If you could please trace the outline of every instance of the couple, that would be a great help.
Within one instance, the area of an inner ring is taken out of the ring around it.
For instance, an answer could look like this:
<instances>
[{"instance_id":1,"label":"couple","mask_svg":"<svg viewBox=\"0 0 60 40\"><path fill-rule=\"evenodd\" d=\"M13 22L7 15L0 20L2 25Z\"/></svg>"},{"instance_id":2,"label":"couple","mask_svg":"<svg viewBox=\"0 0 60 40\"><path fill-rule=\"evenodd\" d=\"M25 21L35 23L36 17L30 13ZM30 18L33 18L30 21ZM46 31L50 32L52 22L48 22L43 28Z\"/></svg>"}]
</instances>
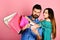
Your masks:
<instances>
[{"instance_id":1,"label":"couple","mask_svg":"<svg viewBox=\"0 0 60 40\"><path fill-rule=\"evenodd\" d=\"M41 5L37 4L35 5L34 5L32 10L32 14L33 15L29 16L26 17L32 21L29 21L29 25L28 23L25 28L23 28L20 32L22 35L21 40L51 40L53 37L53 40L56 36L56 25L54 17L54 13L52 9L50 8L43 9L45 10L43 12L44 20L40 20L42 21L38 20L38 19L42 10ZM52 38L51 36L52 34Z\"/></svg>"}]
</instances>

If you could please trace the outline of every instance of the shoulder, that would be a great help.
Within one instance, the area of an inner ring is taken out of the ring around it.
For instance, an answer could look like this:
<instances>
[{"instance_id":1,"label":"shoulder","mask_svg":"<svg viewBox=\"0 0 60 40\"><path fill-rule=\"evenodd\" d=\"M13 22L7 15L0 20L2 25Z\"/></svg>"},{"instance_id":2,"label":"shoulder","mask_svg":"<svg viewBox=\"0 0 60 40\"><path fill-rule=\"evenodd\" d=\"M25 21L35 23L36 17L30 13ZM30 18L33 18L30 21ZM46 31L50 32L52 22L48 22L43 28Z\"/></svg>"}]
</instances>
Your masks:
<instances>
[{"instance_id":1,"label":"shoulder","mask_svg":"<svg viewBox=\"0 0 60 40\"><path fill-rule=\"evenodd\" d=\"M32 18L32 16L27 16L28 18Z\"/></svg>"},{"instance_id":2,"label":"shoulder","mask_svg":"<svg viewBox=\"0 0 60 40\"><path fill-rule=\"evenodd\" d=\"M45 22L45 20L40 20L40 22Z\"/></svg>"}]
</instances>

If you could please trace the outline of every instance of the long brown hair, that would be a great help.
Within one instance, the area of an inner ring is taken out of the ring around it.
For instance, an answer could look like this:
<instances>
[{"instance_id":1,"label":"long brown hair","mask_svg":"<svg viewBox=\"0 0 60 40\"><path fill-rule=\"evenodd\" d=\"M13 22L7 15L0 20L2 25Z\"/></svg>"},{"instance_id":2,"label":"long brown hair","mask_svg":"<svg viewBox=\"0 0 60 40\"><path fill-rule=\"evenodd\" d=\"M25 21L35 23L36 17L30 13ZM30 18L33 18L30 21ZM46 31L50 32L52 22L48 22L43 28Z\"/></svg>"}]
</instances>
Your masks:
<instances>
[{"instance_id":1,"label":"long brown hair","mask_svg":"<svg viewBox=\"0 0 60 40\"><path fill-rule=\"evenodd\" d=\"M48 10L49 19L51 20L52 26L52 30L53 40L56 36L56 24L54 16L54 12L51 8L47 8L43 11Z\"/></svg>"}]
</instances>

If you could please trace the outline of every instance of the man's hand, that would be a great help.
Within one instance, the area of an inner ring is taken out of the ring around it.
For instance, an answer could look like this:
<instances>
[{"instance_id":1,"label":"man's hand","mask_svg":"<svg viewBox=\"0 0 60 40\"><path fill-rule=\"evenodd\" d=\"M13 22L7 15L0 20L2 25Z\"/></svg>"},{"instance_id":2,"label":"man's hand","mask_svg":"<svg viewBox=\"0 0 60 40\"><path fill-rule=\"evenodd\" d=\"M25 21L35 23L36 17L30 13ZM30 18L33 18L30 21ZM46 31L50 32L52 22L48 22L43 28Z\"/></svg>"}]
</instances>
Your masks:
<instances>
[{"instance_id":1,"label":"man's hand","mask_svg":"<svg viewBox=\"0 0 60 40\"><path fill-rule=\"evenodd\" d=\"M30 24L28 24L21 30L24 30L30 27Z\"/></svg>"},{"instance_id":2,"label":"man's hand","mask_svg":"<svg viewBox=\"0 0 60 40\"><path fill-rule=\"evenodd\" d=\"M35 25L31 26L31 29L36 29L40 27L38 24L33 24Z\"/></svg>"},{"instance_id":3,"label":"man's hand","mask_svg":"<svg viewBox=\"0 0 60 40\"><path fill-rule=\"evenodd\" d=\"M23 33L25 29L29 28L30 26L30 24L27 24L26 26L21 29L23 30L20 30L19 34Z\"/></svg>"},{"instance_id":4,"label":"man's hand","mask_svg":"<svg viewBox=\"0 0 60 40\"><path fill-rule=\"evenodd\" d=\"M37 35L37 40L42 40L42 38L39 34L39 33L37 29L31 29L33 33Z\"/></svg>"}]
</instances>

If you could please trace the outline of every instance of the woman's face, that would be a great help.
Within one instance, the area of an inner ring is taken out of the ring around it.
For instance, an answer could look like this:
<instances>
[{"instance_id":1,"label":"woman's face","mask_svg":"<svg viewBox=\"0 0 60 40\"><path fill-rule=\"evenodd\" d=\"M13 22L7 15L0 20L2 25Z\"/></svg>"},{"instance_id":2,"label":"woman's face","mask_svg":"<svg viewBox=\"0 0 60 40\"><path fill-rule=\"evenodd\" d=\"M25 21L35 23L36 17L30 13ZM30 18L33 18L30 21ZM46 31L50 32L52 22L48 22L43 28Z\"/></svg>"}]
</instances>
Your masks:
<instances>
[{"instance_id":1,"label":"woman's face","mask_svg":"<svg viewBox=\"0 0 60 40\"><path fill-rule=\"evenodd\" d=\"M43 14L44 18L48 18L49 17L48 12L48 10L45 10Z\"/></svg>"}]
</instances>

